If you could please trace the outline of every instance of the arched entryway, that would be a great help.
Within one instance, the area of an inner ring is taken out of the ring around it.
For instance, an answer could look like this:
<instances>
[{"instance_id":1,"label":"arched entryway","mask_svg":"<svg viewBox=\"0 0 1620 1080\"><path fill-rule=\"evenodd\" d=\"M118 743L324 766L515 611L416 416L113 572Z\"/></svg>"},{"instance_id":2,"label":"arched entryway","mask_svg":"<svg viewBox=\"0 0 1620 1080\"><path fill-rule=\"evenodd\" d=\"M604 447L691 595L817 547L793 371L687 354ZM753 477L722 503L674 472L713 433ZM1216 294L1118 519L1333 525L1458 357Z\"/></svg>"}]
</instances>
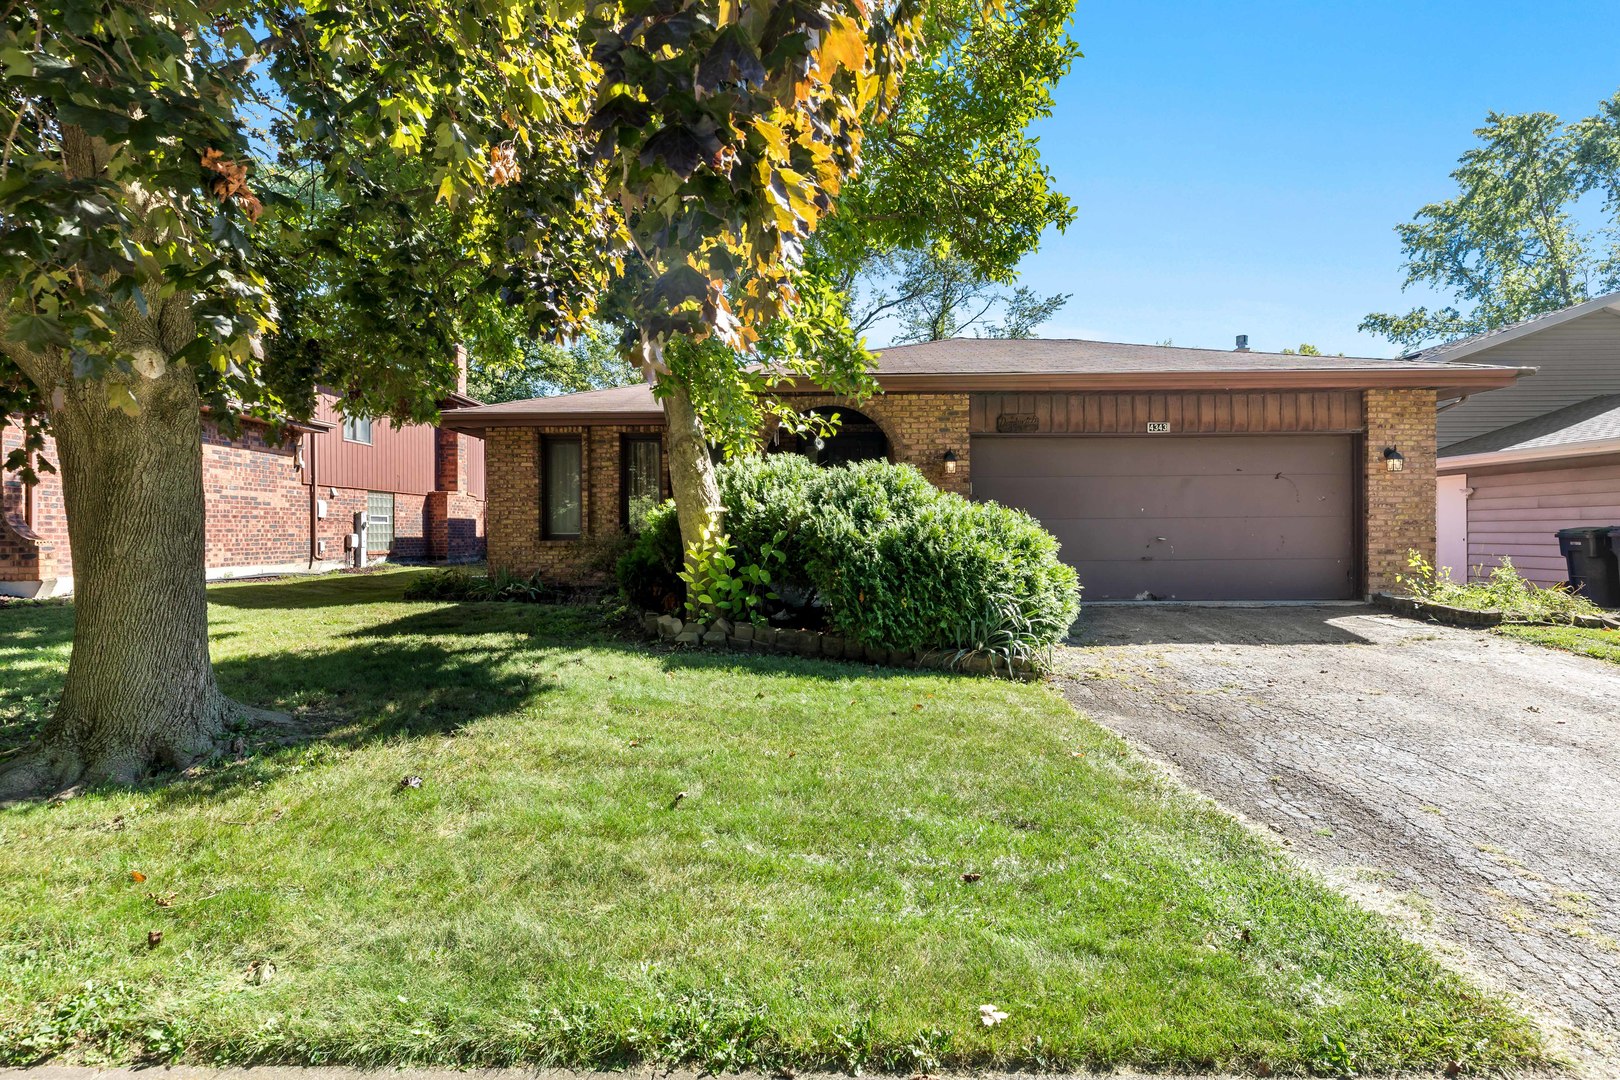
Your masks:
<instances>
[{"instance_id":1,"label":"arched entryway","mask_svg":"<svg viewBox=\"0 0 1620 1080\"><path fill-rule=\"evenodd\" d=\"M833 406L822 406L807 410L807 415L830 417L836 414L838 421L833 434L819 437L813 434L794 435L786 432L780 433L771 451L801 453L818 465L831 466L871 460L889 460L891 456L890 441L880 426L864 413L848 408Z\"/></svg>"}]
</instances>

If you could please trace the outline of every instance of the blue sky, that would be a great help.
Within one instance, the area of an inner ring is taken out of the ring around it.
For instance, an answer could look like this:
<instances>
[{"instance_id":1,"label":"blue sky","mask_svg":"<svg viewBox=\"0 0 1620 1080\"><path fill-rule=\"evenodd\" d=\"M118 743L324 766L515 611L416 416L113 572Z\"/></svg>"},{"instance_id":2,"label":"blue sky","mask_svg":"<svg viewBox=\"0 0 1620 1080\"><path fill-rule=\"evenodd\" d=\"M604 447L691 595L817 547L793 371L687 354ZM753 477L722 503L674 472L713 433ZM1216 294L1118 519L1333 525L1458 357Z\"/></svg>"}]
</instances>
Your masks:
<instances>
[{"instance_id":1,"label":"blue sky","mask_svg":"<svg viewBox=\"0 0 1620 1080\"><path fill-rule=\"evenodd\" d=\"M1058 89L1056 114L1038 128L1044 157L1080 213L1066 235L1052 234L1022 267L1025 284L1074 297L1040 335L1230 348L1237 333L1248 333L1255 348L1278 349L1309 341L1330 354L1392 355L1391 345L1355 330L1364 313L1404 308L1426 297L1400 293L1400 253L1392 227L1425 203L1450 195L1449 173L1488 111L1551 111L1567 119L1583 116L1620 87L1620 51L1614 42L1620 3L1372 0L1358 3L1080 1L1071 32L1086 55Z\"/></svg>"}]
</instances>

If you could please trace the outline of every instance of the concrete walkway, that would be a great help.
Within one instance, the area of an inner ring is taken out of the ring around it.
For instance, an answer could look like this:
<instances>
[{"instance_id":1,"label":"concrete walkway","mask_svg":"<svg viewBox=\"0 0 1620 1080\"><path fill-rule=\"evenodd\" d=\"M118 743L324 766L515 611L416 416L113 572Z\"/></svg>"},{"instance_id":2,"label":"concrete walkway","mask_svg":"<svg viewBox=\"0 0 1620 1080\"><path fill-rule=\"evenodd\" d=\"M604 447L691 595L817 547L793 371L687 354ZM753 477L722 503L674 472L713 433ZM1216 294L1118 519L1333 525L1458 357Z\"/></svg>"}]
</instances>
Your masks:
<instances>
[{"instance_id":1,"label":"concrete walkway","mask_svg":"<svg viewBox=\"0 0 1620 1080\"><path fill-rule=\"evenodd\" d=\"M1168 765L1191 785L1277 835L1300 857L1373 903L1402 916L1411 928L1575 1030L1586 1048L1611 1064L1620 1030L1620 667L1480 632L1443 628L1354 606L1224 608L1138 605L1089 609L1062 661L1064 691L1076 707Z\"/></svg>"}]
</instances>

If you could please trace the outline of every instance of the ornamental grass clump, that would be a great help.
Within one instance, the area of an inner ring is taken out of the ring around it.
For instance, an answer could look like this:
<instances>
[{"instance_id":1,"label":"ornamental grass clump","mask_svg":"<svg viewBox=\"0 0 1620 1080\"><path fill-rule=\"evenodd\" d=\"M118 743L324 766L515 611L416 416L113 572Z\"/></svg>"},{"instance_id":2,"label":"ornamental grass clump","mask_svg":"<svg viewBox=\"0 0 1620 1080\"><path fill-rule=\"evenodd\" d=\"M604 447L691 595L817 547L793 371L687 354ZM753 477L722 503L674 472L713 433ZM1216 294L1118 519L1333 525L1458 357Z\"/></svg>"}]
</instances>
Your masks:
<instances>
[{"instance_id":1,"label":"ornamental grass clump","mask_svg":"<svg viewBox=\"0 0 1620 1080\"><path fill-rule=\"evenodd\" d=\"M759 609L758 615L789 625L796 617L815 618L862 645L915 652L988 653L1006 663L1041 666L1078 616L1080 587L1073 569L1058 559L1058 542L1027 514L992 503L977 503L935 488L912 466L877 461L820 469L797 454L741 459L721 467L718 478L732 553L741 568L769 559L774 602ZM617 569L621 586L630 602L646 607L668 594L681 561L677 526L671 510L656 513Z\"/></svg>"}]
</instances>

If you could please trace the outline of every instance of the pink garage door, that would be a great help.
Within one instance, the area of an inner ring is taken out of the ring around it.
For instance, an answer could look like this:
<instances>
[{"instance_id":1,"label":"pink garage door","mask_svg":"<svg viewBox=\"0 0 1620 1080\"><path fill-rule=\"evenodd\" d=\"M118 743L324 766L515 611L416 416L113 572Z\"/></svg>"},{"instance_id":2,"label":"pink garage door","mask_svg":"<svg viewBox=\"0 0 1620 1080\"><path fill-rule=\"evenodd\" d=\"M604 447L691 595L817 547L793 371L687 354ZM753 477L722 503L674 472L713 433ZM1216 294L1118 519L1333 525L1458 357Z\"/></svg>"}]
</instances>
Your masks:
<instances>
[{"instance_id":1,"label":"pink garage door","mask_svg":"<svg viewBox=\"0 0 1620 1080\"><path fill-rule=\"evenodd\" d=\"M971 459L973 496L1026 510L1041 521L1062 543L1062 557L1077 568L1087 600L1147 598L1194 600L1344 599L1355 595L1352 446L1349 436L1265 436L1203 437L975 437Z\"/></svg>"}]
</instances>

